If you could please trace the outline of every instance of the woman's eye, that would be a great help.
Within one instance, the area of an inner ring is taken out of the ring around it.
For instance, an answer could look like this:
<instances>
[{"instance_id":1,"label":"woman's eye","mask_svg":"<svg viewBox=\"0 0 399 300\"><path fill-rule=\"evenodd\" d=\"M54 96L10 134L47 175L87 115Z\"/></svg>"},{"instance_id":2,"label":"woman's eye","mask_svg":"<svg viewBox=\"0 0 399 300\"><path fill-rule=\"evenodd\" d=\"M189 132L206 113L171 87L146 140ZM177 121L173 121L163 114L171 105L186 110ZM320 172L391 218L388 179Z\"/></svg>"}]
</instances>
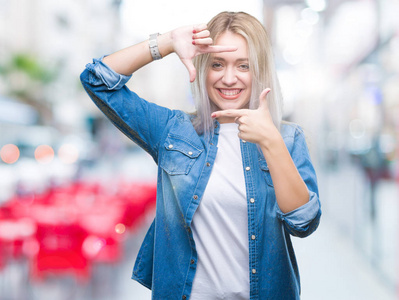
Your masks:
<instances>
[{"instance_id":1,"label":"woman's eye","mask_svg":"<svg viewBox=\"0 0 399 300\"><path fill-rule=\"evenodd\" d=\"M222 64L220 63L213 63L212 66L212 68L217 69L222 67Z\"/></svg>"},{"instance_id":2,"label":"woman's eye","mask_svg":"<svg viewBox=\"0 0 399 300\"><path fill-rule=\"evenodd\" d=\"M241 65L238 67L243 70L249 70L249 65L245 64Z\"/></svg>"}]
</instances>

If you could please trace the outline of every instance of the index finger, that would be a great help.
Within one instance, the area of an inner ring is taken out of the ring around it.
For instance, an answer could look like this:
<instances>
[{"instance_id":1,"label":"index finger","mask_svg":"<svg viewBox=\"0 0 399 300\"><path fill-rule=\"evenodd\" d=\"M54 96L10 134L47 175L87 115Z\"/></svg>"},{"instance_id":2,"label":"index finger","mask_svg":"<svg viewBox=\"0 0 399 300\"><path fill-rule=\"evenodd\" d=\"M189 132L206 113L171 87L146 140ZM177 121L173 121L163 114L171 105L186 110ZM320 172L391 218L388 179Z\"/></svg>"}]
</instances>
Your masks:
<instances>
[{"instance_id":1,"label":"index finger","mask_svg":"<svg viewBox=\"0 0 399 300\"><path fill-rule=\"evenodd\" d=\"M197 24L193 26L193 33L197 33L206 29L207 29L207 24L203 23L201 24Z\"/></svg>"},{"instance_id":2,"label":"index finger","mask_svg":"<svg viewBox=\"0 0 399 300\"><path fill-rule=\"evenodd\" d=\"M216 45L214 46L208 46L205 50L205 52L210 53L230 52L233 52L237 50L239 48L235 46L220 46Z\"/></svg>"},{"instance_id":3,"label":"index finger","mask_svg":"<svg viewBox=\"0 0 399 300\"><path fill-rule=\"evenodd\" d=\"M212 118L227 117L231 117L231 118L235 117L240 117L246 114L246 110L238 109L229 109L227 110L217 111L212 113L211 116Z\"/></svg>"}]
</instances>

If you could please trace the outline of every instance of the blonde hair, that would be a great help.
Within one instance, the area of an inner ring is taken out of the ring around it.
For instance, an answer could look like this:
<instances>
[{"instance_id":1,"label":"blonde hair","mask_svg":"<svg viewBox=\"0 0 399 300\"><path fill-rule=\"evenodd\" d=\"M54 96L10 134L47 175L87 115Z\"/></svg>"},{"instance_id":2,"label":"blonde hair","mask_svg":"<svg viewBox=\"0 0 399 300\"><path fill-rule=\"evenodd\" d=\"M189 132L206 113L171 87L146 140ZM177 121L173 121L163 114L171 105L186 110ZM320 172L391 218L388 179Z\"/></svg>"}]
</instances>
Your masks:
<instances>
[{"instance_id":1,"label":"blonde hair","mask_svg":"<svg viewBox=\"0 0 399 300\"><path fill-rule=\"evenodd\" d=\"M208 24L208 28L211 37L215 43L220 35L228 31L242 36L247 41L249 52L249 67L252 74L252 90L249 105L249 109L256 109L259 105L259 97L262 91L266 88L272 88L267 97L270 111L275 126L279 129L282 117L282 96L275 69L272 50L269 37L264 27L255 17L243 12L222 12L215 16ZM192 90L196 105L197 113L193 120L193 125L199 134L211 135L213 127L213 121L210 114L217 109L209 98L206 87L206 78L211 62L211 54L204 54L198 56L193 59L193 63L196 69L196 79L192 84Z\"/></svg>"}]
</instances>

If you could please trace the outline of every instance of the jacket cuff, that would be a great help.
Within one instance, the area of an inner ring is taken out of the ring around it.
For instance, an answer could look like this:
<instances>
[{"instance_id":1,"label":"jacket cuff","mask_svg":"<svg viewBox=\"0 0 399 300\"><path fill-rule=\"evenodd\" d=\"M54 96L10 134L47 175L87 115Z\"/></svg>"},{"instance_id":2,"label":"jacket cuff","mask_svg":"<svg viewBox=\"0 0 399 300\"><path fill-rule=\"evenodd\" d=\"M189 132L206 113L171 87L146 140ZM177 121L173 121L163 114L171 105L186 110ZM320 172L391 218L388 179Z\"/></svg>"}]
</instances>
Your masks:
<instances>
[{"instance_id":1,"label":"jacket cuff","mask_svg":"<svg viewBox=\"0 0 399 300\"><path fill-rule=\"evenodd\" d=\"M288 226L291 231L299 233L301 232L303 233L309 230L309 224L313 222L317 218L321 216L320 203L317 194L309 190L309 202L292 211L287 213L283 213L277 205L277 212L278 218L284 222ZM298 233L293 235L299 235Z\"/></svg>"},{"instance_id":2,"label":"jacket cuff","mask_svg":"<svg viewBox=\"0 0 399 300\"><path fill-rule=\"evenodd\" d=\"M93 63L87 64L86 68L94 74L96 78L92 78L93 82L88 83L97 85L99 80L107 86L108 90L117 90L121 88L129 81L132 76L128 76L117 73L113 70L106 64L102 61L105 55L98 59L93 59Z\"/></svg>"}]
</instances>

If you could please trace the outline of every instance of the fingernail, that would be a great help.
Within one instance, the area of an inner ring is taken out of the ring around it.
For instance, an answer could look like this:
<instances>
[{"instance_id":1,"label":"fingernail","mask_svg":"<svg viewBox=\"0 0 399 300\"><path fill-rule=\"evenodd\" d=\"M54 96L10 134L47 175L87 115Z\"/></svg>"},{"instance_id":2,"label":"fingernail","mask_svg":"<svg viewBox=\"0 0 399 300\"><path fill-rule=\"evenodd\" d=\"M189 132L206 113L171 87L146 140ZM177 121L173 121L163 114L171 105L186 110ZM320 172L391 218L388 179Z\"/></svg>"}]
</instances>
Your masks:
<instances>
[{"instance_id":1,"label":"fingernail","mask_svg":"<svg viewBox=\"0 0 399 300\"><path fill-rule=\"evenodd\" d=\"M213 112L211 115L212 118L215 118L216 116L215 112L214 114Z\"/></svg>"},{"instance_id":2,"label":"fingernail","mask_svg":"<svg viewBox=\"0 0 399 300\"><path fill-rule=\"evenodd\" d=\"M195 40L193 40L192 43L194 46L196 44Z\"/></svg>"},{"instance_id":3,"label":"fingernail","mask_svg":"<svg viewBox=\"0 0 399 300\"><path fill-rule=\"evenodd\" d=\"M193 30L194 35L196 32L196 30Z\"/></svg>"}]
</instances>

